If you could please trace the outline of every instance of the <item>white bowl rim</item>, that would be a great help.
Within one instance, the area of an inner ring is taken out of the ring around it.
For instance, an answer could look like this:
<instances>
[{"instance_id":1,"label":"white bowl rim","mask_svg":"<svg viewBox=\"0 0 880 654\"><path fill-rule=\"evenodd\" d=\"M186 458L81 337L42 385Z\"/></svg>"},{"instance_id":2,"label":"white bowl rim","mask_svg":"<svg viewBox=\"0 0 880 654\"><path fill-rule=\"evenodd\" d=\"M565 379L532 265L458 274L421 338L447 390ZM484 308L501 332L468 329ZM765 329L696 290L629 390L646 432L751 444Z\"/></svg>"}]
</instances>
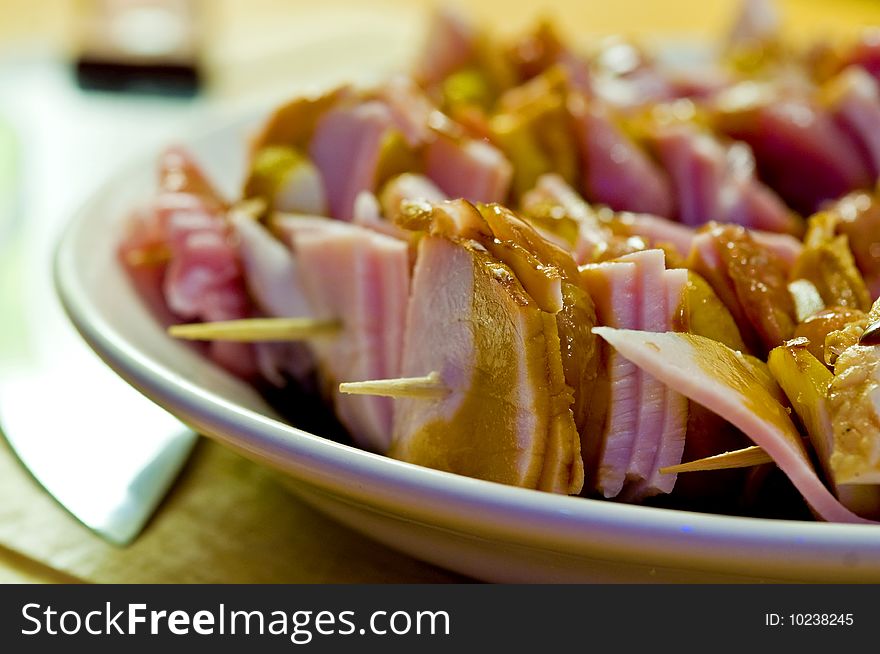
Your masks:
<instances>
[{"instance_id":1,"label":"white bowl rim","mask_svg":"<svg viewBox=\"0 0 880 654\"><path fill-rule=\"evenodd\" d=\"M54 260L55 285L65 311L81 335L114 370L148 397L177 415L195 415L212 436L240 450L250 451L293 468L300 481L384 510L411 520L468 533L488 535L539 548L585 554L611 560L632 560L704 570L729 569L731 565L741 574L756 572L798 578L806 569L834 573L854 569L880 576L880 526L740 517L625 504L616 502L556 495L502 485L408 464L314 435L237 405L192 382L146 355L105 319L76 270L82 252L76 246L103 194L109 193L135 171L154 162L152 153L138 157L103 183L77 211L59 239ZM369 500L364 500L364 488L369 488Z\"/></svg>"}]
</instances>

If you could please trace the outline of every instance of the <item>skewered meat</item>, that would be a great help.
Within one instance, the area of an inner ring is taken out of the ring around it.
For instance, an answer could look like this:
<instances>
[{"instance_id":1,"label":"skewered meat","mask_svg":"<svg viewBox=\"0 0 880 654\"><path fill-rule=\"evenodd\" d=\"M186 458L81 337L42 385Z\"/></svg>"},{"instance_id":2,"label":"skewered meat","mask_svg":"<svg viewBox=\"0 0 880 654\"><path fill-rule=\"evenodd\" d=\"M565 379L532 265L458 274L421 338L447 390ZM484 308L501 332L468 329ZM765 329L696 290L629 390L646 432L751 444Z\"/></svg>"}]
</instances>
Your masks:
<instances>
[{"instance_id":1,"label":"skewered meat","mask_svg":"<svg viewBox=\"0 0 880 654\"><path fill-rule=\"evenodd\" d=\"M214 341L200 346L225 367L258 383L317 385L357 445L408 461L479 478L567 494L598 494L636 503L654 496L735 496L744 481L741 472L679 484L682 459L709 457L753 439L760 447L749 464L773 459L821 518L850 521L880 513L875 380L876 312L864 315L880 288L880 202L865 189L877 175L879 95L870 71L843 65L871 61L852 51L800 54L782 41L762 2L749 2L724 57L701 71L674 70L637 44L615 38L580 56L545 25L510 48L452 14L441 13L418 79L399 76L369 90L347 88L289 103L271 115L252 143L243 203L227 204L183 151L173 150L163 160L158 198L136 217L120 253L136 284L168 322L210 322L172 328L176 336ZM791 420L789 401L809 441Z\"/></svg>"},{"instance_id":2,"label":"skewered meat","mask_svg":"<svg viewBox=\"0 0 880 654\"><path fill-rule=\"evenodd\" d=\"M726 147L709 134L684 123L658 129L652 136L652 141L672 181L678 208L678 219L687 225L698 226L712 221L735 223L746 227L774 232L799 233L802 227L799 221L774 193L754 178L754 160L748 146L738 143Z\"/></svg>"},{"instance_id":3,"label":"skewered meat","mask_svg":"<svg viewBox=\"0 0 880 654\"><path fill-rule=\"evenodd\" d=\"M569 110L573 117L584 170L583 187L588 200L607 205L616 211L629 211L671 217L675 211L674 198L666 174L632 141L614 124L607 110L581 96L574 95L569 99Z\"/></svg>"},{"instance_id":4,"label":"skewered meat","mask_svg":"<svg viewBox=\"0 0 880 654\"><path fill-rule=\"evenodd\" d=\"M640 498L660 492L669 492L676 481L674 475L658 476L658 468L681 462L687 418L686 402L682 396L669 392L663 384L641 371L614 351L603 352L603 378L600 383L605 385L607 415L602 415L603 402L595 407L584 447L589 475L596 489L606 497L617 497L628 484L625 496ZM650 331L666 331L674 328L687 283L687 272L683 270L665 270L664 256L661 250L645 250L612 261L584 266L582 273L586 286L595 302L599 324Z\"/></svg>"},{"instance_id":5,"label":"skewered meat","mask_svg":"<svg viewBox=\"0 0 880 654\"><path fill-rule=\"evenodd\" d=\"M747 359L715 341L692 335L671 333L658 334L601 327L594 330L619 352L666 383L669 387L710 408L740 429L767 452L800 492L818 515L827 520L856 523L868 522L843 506L823 484L813 468L800 435L780 402L766 388L766 380Z\"/></svg>"},{"instance_id":6,"label":"skewered meat","mask_svg":"<svg viewBox=\"0 0 880 654\"><path fill-rule=\"evenodd\" d=\"M321 371L326 392L333 397L335 409L341 421L361 446L381 452L388 450L392 428L392 403L389 398L339 394L335 389L340 381L390 378L399 375L407 300L409 296L409 263L408 246L405 242L359 227L329 220L304 221L293 217L287 224L312 318L339 321L341 333L336 336L314 340L311 345Z\"/></svg>"},{"instance_id":7,"label":"skewered meat","mask_svg":"<svg viewBox=\"0 0 880 654\"><path fill-rule=\"evenodd\" d=\"M459 138L439 133L436 138L427 146L425 156L425 167L427 176L449 197L462 198L477 202L502 202L506 199L510 186L513 172L511 166L498 149L484 141L465 137Z\"/></svg>"},{"instance_id":8,"label":"skewered meat","mask_svg":"<svg viewBox=\"0 0 880 654\"><path fill-rule=\"evenodd\" d=\"M571 412L571 390L565 385L554 317L537 308L509 268L478 249L435 236L423 237L413 277L413 298L408 311L402 370L403 376L416 376L438 371L448 394L431 403L419 398L400 398L395 408L394 439L389 455L403 460L484 479L527 487L577 493L584 479L577 446L579 442Z\"/></svg>"},{"instance_id":9,"label":"skewered meat","mask_svg":"<svg viewBox=\"0 0 880 654\"><path fill-rule=\"evenodd\" d=\"M718 129L730 138L748 143L754 153L761 179L773 189L796 211L807 214L817 210L824 201L837 198L851 191L869 186L872 180L868 168L851 139L835 122L828 111L818 106L816 102L804 97L755 97L752 88L733 87L719 99L715 122Z\"/></svg>"}]
</instances>

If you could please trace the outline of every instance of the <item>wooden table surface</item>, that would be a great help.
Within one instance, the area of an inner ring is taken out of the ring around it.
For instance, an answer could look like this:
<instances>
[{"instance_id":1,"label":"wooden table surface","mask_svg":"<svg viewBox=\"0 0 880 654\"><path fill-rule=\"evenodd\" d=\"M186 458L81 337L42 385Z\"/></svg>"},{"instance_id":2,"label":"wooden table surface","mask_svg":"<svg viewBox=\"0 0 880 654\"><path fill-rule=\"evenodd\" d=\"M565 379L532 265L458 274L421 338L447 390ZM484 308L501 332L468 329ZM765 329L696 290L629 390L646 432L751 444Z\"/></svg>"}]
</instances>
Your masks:
<instances>
[{"instance_id":1,"label":"wooden table surface","mask_svg":"<svg viewBox=\"0 0 880 654\"><path fill-rule=\"evenodd\" d=\"M76 522L33 481L0 438L0 582L387 582L455 582L462 578L399 554L335 523L310 509L288 492L276 474L202 438L177 484L140 537L126 549L108 545ZM696 0L614 0L568 0L544 4L570 31L652 33L656 28L669 33L719 33L734 3ZM314 6L312 2L222 0L213 4L212 31L225 50L247 51L267 42L266 32L296 18L296 14ZM821 30L850 31L862 24L880 24L880 4L874 0L825 1L821 0L788 0L781 2L789 17L790 29L801 37ZM0 5L0 44L34 40L63 42L72 3L59 0L36 4L28 0L4 0ZM517 28L536 15L535 3L488 0L473 3L476 12L500 29ZM376 6L398 5L411 12L431 3L384 0ZM345 5L334 0L322 0L321 7Z\"/></svg>"}]
</instances>

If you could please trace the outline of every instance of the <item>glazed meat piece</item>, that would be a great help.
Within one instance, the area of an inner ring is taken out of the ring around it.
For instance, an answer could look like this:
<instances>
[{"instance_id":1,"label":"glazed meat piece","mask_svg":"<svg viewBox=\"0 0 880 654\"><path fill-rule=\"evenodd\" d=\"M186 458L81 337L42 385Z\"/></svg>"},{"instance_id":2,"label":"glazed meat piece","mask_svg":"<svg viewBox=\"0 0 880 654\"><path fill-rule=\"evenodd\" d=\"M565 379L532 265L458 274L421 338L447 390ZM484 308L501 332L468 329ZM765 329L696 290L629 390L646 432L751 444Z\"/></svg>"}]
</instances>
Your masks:
<instances>
[{"instance_id":1,"label":"glazed meat piece","mask_svg":"<svg viewBox=\"0 0 880 654\"><path fill-rule=\"evenodd\" d=\"M571 122L566 105L568 81L562 68L557 66L550 69L522 85L509 90L499 98L496 109L491 116L488 123L491 140L503 150L514 167L513 189L515 196L519 197L534 186L539 176L552 172L573 184L579 175L578 152L572 136Z\"/></svg>"},{"instance_id":2,"label":"glazed meat piece","mask_svg":"<svg viewBox=\"0 0 880 654\"><path fill-rule=\"evenodd\" d=\"M846 235L856 263L867 285L871 299L880 296L880 204L875 196L864 193L857 193L844 197L829 208L840 218L835 227L837 233Z\"/></svg>"},{"instance_id":3,"label":"glazed meat piece","mask_svg":"<svg viewBox=\"0 0 880 654\"><path fill-rule=\"evenodd\" d=\"M411 173L404 173L388 181L383 188L379 197L382 213L388 221L394 222L400 211L402 203L415 201L432 203L446 200L447 196L429 179L425 176Z\"/></svg>"},{"instance_id":4,"label":"glazed meat piece","mask_svg":"<svg viewBox=\"0 0 880 654\"><path fill-rule=\"evenodd\" d=\"M731 225L715 225L695 236L687 266L702 276L710 285L732 314L748 347L755 352L766 352L790 338L796 325L794 302L788 289L788 268L784 261L771 249L756 241L746 229Z\"/></svg>"},{"instance_id":5,"label":"glazed meat piece","mask_svg":"<svg viewBox=\"0 0 880 654\"><path fill-rule=\"evenodd\" d=\"M243 191L243 198L260 198L265 201L268 210L324 215L327 211L327 200L322 178L318 170L300 150L291 147L275 145L264 147L255 153Z\"/></svg>"},{"instance_id":6,"label":"glazed meat piece","mask_svg":"<svg viewBox=\"0 0 880 654\"><path fill-rule=\"evenodd\" d=\"M880 348L877 344L877 324L880 319L880 299L871 308L866 321L855 321L850 335L859 340L843 350L834 362L834 377L828 394L830 411L834 430L833 451L831 455L831 467L837 482L841 484L880 484L880 403L878 389L880 385Z\"/></svg>"},{"instance_id":7,"label":"glazed meat piece","mask_svg":"<svg viewBox=\"0 0 880 654\"><path fill-rule=\"evenodd\" d=\"M275 146L304 150L312 136L319 119L336 104L354 96L354 91L345 85L321 95L298 97L277 107L266 119L250 140L250 149L251 159L266 147Z\"/></svg>"},{"instance_id":8,"label":"glazed meat piece","mask_svg":"<svg viewBox=\"0 0 880 654\"><path fill-rule=\"evenodd\" d=\"M844 484L880 484L880 405L878 401L878 383L880 372L880 348L873 346L854 345L846 350L836 359L834 380L831 385L829 397L832 419L834 426L834 451L831 458L831 464L838 482Z\"/></svg>"},{"instance_id":9,"label":"glazed meat piece","mask_svg":"<svg viewBox=\"0 0 880 654\"><path fill-rule=\"evenodd\" d=\"M420 398L399 398L395 407L394 440L389 455L402 460L483 479L525 487L577 494L583 484L583 470L578 447L579 441L571 413L572 395L563 377L559 340L553 315L539 310L509 268L479 249L438 236L426 236L421 239L413 281L413 300L409 305L401 375L406 377L421 376L437 371L448 393L433 402Z\"/></svg>"},{"instance_id":10,"label":"glazed meat piece","mask_svg":"<svg viewBox=\"0 0 880 654\"><path fill-rule=\"evenodd\" d=\"M811 354L804 339L794 339L770 352L768 364L774 376L784 391L807 433L821 467L835 494L846 507L863 517L880 518L880 485L839 484L834 470L830 463L835 440L829 393L834 377L822 362Z\"/></svg>"},{"instance_id":11,"label":"glazed meat piece","mask_svg":"<svg viewBox=\"0 0 880 654\"><path fill-rule=\"evenodd\" d=\"M866 312L870 309L871 299L864 280L858 270L846 235L834 236L839 218L832 212L822 212L811 217L803 249L792 269L791 274L792 279L809 281L817 291L825 307L838 307Z\"/></svg>"},{"instance_id":12,"label":"glazed meat piece","mask_svg":"<svg viewBox=\"0 0 880 654\"><path fill-rule=\"evenodd\" d=\"M828 337L846 328L853 323L862 323L863 328L866 324L866 314L859 310L840 307L830 307L812 314L798 324L793 335L795 339L805 338L808 342L806 348L818 360L825 363L830 363L826 356L826 341ZM832 349L837 348L838 354L851 344L857 341L860 334L853 337L852 342L842 347L839 342L842 335L836 334L832 339L830 343Z\"/></svg>"}]
</instances>

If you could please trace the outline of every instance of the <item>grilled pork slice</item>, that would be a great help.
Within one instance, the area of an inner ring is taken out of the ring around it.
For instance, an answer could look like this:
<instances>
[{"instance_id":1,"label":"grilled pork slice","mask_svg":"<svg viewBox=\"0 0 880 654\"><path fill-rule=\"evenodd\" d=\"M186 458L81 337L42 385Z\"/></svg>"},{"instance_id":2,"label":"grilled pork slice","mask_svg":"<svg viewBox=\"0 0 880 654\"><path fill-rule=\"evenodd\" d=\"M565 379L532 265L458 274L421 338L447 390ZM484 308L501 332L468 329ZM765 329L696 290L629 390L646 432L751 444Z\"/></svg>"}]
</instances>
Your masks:
<instances>
[{"instance_id":1,"label":"grilled pork slice","mask_svg":"<svg viewBox=\"0 0 880 654\"><path fill-rule=\"evenodd\" d=\"M309 317L311 312L302 284L301 274L292 252L265 227L243 208L233 207L229 213L229 220L238 241L244 279L250 296L262 314L271 317ZM315 361L307 344L298 342L280 343L254 343L258 366L263 376L275 386L283 387L291 376L303 389L312 387Z\"/></svg>"},{"instance_id":2,"label":"grilled pork slice","mask_svg":"<svg viewBox=\"0 0 880 654\"><path fill-rule=\"evenodd\" d=\"M829 398L834 429L834 451L831 458L831 465L839 484L880 484L880 409L880 347L856 345L847 349L838 358L835 364L835 376L831 386Z\"/></svg>"},{"instance_id":3,"label":"grilled pork slice","mask_svg":"<svg viewBox=\"0 0 880 654\"><path fill-rule=\"evenodd\" d=\"M670 183L666 175L614 122L608 111L582 96L574 95L569 100L569 110L573 117L583 168L583 191L589 201L606 205L617 211L629 211L671 217L675 213L674 199Z\"/></svg>"},{"instance_id":4,"label":"grilled pork slice","mask_svg":"<svg viewBox=\"0 0 880 654\"><path fill-rule=\"evenodd\" d=\"M479 32L469 19L448 5L435 8L429 24L430 27L414 69L414 75L421 85L430 86L440 82L449 75L468 64L476 54Z\"/></svg>"},{"instance_id":5,"label":"grilled pork slice","mask_svg":"<svg viewBox=\"0 0 880 654\"><path fill-rule=\"evenodd\" d=\"M300 276L310 307L310 313L314 318L340 321L340 332L325 339L315 339L311 344L327 394L331 396L340 422L348 429L356 443L371 450L385 452L390 444L392 431L392 400L384 397L339 394L336 389L339 382L390 378L399 376L407 300L409 296L409 263L408 246L405 242L353 225L331 220L293 218L286 221L284 227L292 241Z\"/></svg>"},{"instance_id":6,"label":"grilled pork slice","mask_svg":"<svg viewBox=\"0 0 880 654\"><path fill-rule=\"evenodd\" d=\"M834 430L833 451L831 455L831 467L835 480L840 484L880 484L880 403L880 348L877 344L876 326L880 316L880 301L876 301L867 318L868 328L863 330L864 322L858 321L853 324L850 336L858 338L858 342L843 350L834 363L834 378L830 385L829 404Z\"/></svg>"},{"instance_id":7,"label":"grilled pork slice","mask_svg":"<svg viewBox=\"0 0 880 654\"><path fill-rule=\"evenodd\" d=\"M807 433L825 477L843 505L863 517L880 518L880 485L839 484L831 464L831 457L835 441L829 392L834 377L821 361L811 354L805 339L794 339L770 352L768 363L772 373L786 395ZM835 402L835 408L839 409L845 402ZM842 418L848 424L852 416Z\"/></svg>"},{"instance_id":8,"label":"grilled pork slice","mask_svg":"<svg viewBox=\"0 0 880 654\"><path fill-rule=\"evenodd\" d=\"M719 99L715 123L717 128L728 137L748 143L754 153L761 179L778 193L792 208L803 214L810 214L819 209L824 201L837 198L853 190L867 187L872 181L867 166L847 133L839 127L827 110L806 97L788 97L770 92L765 97L755 92L755 84L738 86L726 91Z\"/></svg>"},{"instance_id":9,"label":"grilled pork slice","mask_svg":"<svg viewBox=\"0 0 880 654\"><path fill-rule=\"evenodd\" d=\"M880 245L880 203L875 195L864 193L854 193L833 204L830 208L840 219L836 226L837 233L846 235L857 265L868 287L871 298L876 299L880 294L880 257L876 256Z\"/></svg>"},{"instance_id":10,"label":"grilled pork slice","mask_svg":"<svg viewBox=\"0 0 880 654\"><path fill-rule=\"evenodd\" d=\"M413 279L412 299L409 305L401 376L422 376L436 370L448 392L442 399L399 398L395 407L394 436L389 455L408 462L506 484L576 494L582 485L575 427L570 408L572 403L571 390L565 385L554 316L538 309L509 267L492 258L478 246L429 235L422 238Z\"/></svg>"},{"instance_id":11,"label":"grilled pork slice","mask_svg":"<svg viewBox=\"0 0 880 654\"><path fill-rule=\"evenodd\" d=\"M659 334L601 327L594 330L619 353L675 390L710 409L737 427L765 451L788 477L817 515L828 521L859 523L869 522L844 507L822 482L813 467L800 435L780 401L768 388L769 380L748 358L712 340L697 336L670 332Z\"/></svg>"},{"instance_id":12,"label":"grilled pork slice","mask_svg":"<svg viewBox=\"0 0 880 654\"><path fill-rule=\"evenodd\" d=\"M246 318L252 316L253 308L244 280L240 254L231 229L226 219L226 204L189 154L177 147L166 152L160 160L160 193L156 201L155 216L167 256L162 277L162 294L165 304L178 321L220 321ZM217 341L207 345L210 358L232 373L248 379L256 378L258 369L253 346L241 343Z\"/></svg>"},{"instance_id":13,"label":"grilled pork slice","mask_svg":"<svg viewBox=\"0 0 880 654\"><path fill-rule=\"evenodd\" d=\"M852 67L845 70L828 84L825 90L825 98L831 113L839 126L846 131L859 147L874 179L880 176L880 91L877 80L860 67Z\"/></svg>"},{"instance_id":14,"label":"grilled pork slice","mask_svg":"<svg viewBox=\"0 0 880 654\"><path fill-rule=\"evenodd\" d=\"M840 218L833 212L820 212L810 218L808 231L804 243L804 248L791 270L791 278L795 280L807 280L816 290L822 301L823 307L836 307L868 312L872 301L864 280L858 270L846 235L834 235Z\"/></svg>"},{"instance_id":15,"label":"grilled pork slice","mask_svg":"<svg viewBox=\"0 0 880 654\"><path fill-rule=\"evenodd\" d=\"M487 203L502 202L506 199L510 189L513 173L512 165L497 148L485 141L457 135L437 134L435 139L426 146L425 155L425 170L427 177L449 197Z\"/></svg>"},{"instance_id":16,"label":"grilled pork slice","mask_svg":"<svg viewBox=\"0 0 880 654\"><path fill-rule=\"evenodd\" d=\"M678 208L678 219L687 225L696 226L712 221L735 223L751 228L774 232L799 233L803 230L801 222L772 191L755 178L755 163L750 149L743 143L724 145L714 136L691 125L682 123L657 129L650 139L672 181Z\"/></svg>"},{"instance_id":17,"label":"grilled pork slice","mask_svg":"<svg viewBox=\"0 0 880 654\"><path fill-rule=\"evenodd\" d=\"M401 172L412 164L409 148L401 132L397 129L392 112L384 102L371 100L360 102L337 104L318 119L309 147L310 158L321 174L331 215L342 220L351 220L356 198L361 191L373 191L389 174L389 168L395 172Z\"/></svg>"},{"instance_id":18,"label":"grilled pork slice","mask_svg":"<svg viewBox=\"0 0 880 654\"><path fill-rule=\"evenodd\" d=\"M651 495L670 492L675 482L675 475L659 475L657 468L681 462L687 422L687 402L679 394L670 392L663 384L614 352L605 350L604 381L608 392L607 415L592 416L583 446L588 467L596 489L608 497L622 496L627 499L638 500ZM684 300L687 282L687 270L665 270L665 258L662 250L647 250L628 255L614 261L585 266L582 270L583 278L596 305L599 324L653 331L666 331L675 328L676 317ZM603 403L596 408L601 412Z\"/></svg>"},{"instance_id":19,"label":"grilled pork slice","mask_svg":"<svg viewBox=\"0 0 880 654\"><path fill-rule=\"evenodd\" d=\"M788 288L789 266L774 250L755 238L748 230L736 225L713 225L696 234L688 260L688 267L702 276L710 285L732 314L748 347L754 352L766 352L790 338L796 325L794 301Z\"/></svg>"},{"instance_id":20,"label":"grilled pork slice","mask_svg":"<svg viewBox=\"0 0 880 654\"><path fill-rule=\"evenodd\" d=\"M580 435L584 430L587 408L593 397L598 358L598 341L589 330L597 323L591 299L582 287L577 267L569 254L541 236L539 232L511 211L498 205L473 205L463 200L435 203L418 203L407 205L400 219L411 228L457 240L465 239L475 241L493 257L511 269L530 298L538 308L555 316L555 330L561 343L561 362L565 382L573 392L572 414L577 431L565 432L573 442L565 447L580 452ZM576 459L577 478L582 478L582 465L579 455Z\"/></svg>"}]
</instances>

